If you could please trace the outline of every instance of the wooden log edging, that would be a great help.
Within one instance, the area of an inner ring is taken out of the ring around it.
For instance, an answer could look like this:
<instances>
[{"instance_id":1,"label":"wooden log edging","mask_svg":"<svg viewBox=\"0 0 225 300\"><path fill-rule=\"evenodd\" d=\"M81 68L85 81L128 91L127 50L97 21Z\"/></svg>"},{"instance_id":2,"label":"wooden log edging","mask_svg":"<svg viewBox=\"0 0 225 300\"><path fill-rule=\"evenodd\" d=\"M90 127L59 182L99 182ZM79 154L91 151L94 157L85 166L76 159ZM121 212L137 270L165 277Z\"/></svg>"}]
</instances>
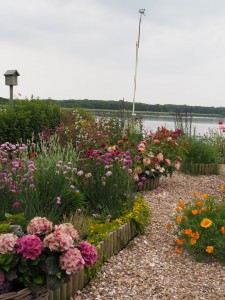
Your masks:
<instances>
[{"instance_id":1,"label":"wooden log edging","mask_svg":"<svg viewBox=\"0 0 225 300\"><path fill-rule=\"evenodd\" d=\"M116 254L126 246L129 241L133 239L138 233L137 228L134 222L129 222L124 224L116 230L112 232L110 232L107 239L99 243L98 247L99 262L102 264L112 256ZM48 300L69 300L75 295L78 290L82 290L87 283L91 280L86 270L82 270L81 272L77 273L70 277L70 281L61 285L60 288L54 291L50 291Z\"/></svg>"},{"instance_id":2,"label":"wooden log edging","mask_svg":"<svg viewBox=\"0 0 225 300\"><path fill-rule=\"evenodd\" d=\"M218 175L219 173L220 166L216 163L206 164L198 164L186 163L182 163L181 166L180 171L187 174L194 175Z\"/></svg>"}]
</instances>

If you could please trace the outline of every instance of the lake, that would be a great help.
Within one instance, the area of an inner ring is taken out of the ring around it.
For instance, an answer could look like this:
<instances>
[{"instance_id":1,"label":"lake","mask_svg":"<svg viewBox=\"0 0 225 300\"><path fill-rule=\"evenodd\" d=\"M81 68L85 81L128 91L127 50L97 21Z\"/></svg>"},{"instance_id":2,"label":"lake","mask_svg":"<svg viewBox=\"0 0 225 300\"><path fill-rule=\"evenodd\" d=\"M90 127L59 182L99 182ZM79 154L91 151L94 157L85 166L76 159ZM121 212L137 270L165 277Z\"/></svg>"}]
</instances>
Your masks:
<instances>
[{"instance_id":1,"label":"lake","mask_svg":"<svg viewBox=\"0 0 225 300\"><path fill-rule=\"evenodd\" d=\"M210 129L213 130L217 130L219 129L218 122L222 121L225 122L225 118L224 117L220 118L216 117L194 117L193 115L192 120L192 133L193 135L194 130L196 135L203 135L208 133ZM146 116L142 118L143 122L144 130L151 130L156 131L158 127L162 127L163 126L170 130L174 130L175 129L174 116ZM185 126L185 124L183 121L183 125Z\"/></svg>"}]
</instances>

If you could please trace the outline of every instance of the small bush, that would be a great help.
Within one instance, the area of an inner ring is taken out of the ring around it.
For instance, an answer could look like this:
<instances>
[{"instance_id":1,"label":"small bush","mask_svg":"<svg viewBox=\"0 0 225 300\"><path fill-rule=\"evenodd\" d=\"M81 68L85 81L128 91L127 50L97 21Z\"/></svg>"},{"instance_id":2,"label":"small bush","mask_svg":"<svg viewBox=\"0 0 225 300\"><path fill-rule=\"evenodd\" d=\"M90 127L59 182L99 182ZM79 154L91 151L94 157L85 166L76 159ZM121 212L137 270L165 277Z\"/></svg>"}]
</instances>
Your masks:
<instances>
[{"instance_id":1,"label":"small bush","mask_svg":"<svg viewBox=\"0 0 225 300\"><path fill-rule=\"evenodd\" d=\"M174 233L177 237L176 244L176 252L181 253L183 249L187 250L189 254L193 256L196 260L201 261L213 258L225 264L225 255L224 257L225 249L225 200L220 201L217 199L206 194L200 196L196 193L197 198L186 204L182 201L178 203L178 207L176 209L177 213L173 220L173 225Z\"/></svg>"}]
</instances>

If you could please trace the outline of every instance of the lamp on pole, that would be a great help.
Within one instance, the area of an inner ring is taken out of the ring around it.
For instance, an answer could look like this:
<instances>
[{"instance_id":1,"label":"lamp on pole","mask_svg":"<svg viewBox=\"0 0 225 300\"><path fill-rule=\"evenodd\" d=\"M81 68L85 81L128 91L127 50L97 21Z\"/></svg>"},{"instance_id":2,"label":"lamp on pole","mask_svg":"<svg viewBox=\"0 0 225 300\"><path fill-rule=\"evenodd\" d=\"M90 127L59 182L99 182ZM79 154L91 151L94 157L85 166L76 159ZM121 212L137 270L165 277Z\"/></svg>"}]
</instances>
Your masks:
<instances>
[{"instance_id":1,"label":"lamp on pole","mask_svg":"<svg viewBox=\"0 0 225 300\"><path fill-rule=\"evenodd\" d=\"M134 82L134 86L133 101L133 105L132 116L133 116L137 115L135 113L135 103L136 87L137 70L138 62L138 52L140 41L140 30L141 26L142 16L145 15L145 9L139 9L139 15L140 13L139 22L138 39L138 41L136 43L136 60L135 69Z\"/></svg>"}]
</instances>

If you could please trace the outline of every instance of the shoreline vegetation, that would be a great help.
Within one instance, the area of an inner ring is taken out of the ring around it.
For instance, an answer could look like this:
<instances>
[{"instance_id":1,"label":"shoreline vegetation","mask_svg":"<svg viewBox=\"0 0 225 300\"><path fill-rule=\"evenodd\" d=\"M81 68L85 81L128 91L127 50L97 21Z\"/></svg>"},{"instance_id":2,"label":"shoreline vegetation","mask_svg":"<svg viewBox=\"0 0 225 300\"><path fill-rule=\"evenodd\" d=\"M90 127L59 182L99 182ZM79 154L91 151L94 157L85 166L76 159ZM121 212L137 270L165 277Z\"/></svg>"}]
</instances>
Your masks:
<instances>
[{"instance_id":1,"label":"shoreline vegetation","mask_svg":"<svg viewBox=\"0 0 225 300\"><path fill-rule=\"evenodd\" d=\"M154 116L158 115L173 116L178 113L185 114L191 114L192 116L213 117L225 117L225 107L213 107L195 106L184 105L166 104L148 104L139 102L135 102L135 113L139 116ZM122 111L128 114L132 114L132 107L134 103L122 100L117 101L113 100L88 100L90 99L76 100L72 99L66 100L44 99L36 98L32 96L30 100L36 99L41 101L43 100L51 102L59 105L61 109L67 109L82 108L95 113L117 113L118 111ZM8 99L0 97L0 108L4 109L9 103ZM16 99L13 101L19 100L23 100L21 99ZM28 98L24 100L29 100Z\"/></svg>"}]
</instances>

